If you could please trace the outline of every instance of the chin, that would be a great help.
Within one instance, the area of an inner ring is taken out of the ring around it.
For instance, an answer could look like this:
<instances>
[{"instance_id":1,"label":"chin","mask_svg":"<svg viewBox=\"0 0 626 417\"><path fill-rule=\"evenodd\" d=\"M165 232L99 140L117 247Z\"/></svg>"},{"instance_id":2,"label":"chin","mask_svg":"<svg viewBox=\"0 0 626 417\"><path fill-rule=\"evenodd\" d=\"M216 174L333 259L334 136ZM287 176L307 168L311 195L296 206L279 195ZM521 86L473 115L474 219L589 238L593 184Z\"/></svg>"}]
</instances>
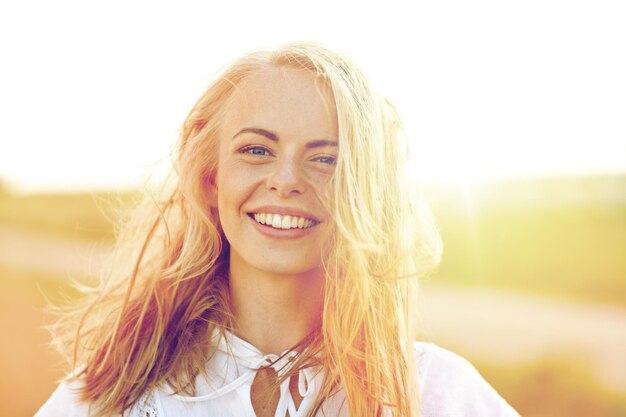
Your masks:
<instances>
[{"instance_id":1,"label":"chin","mask_svg":"<svg viewBox=\"0 0 626 417\"><path fill-rule=\"evenodd\" d=\"M248 254L248 256L241 256L239 251L231 247L231 267L235 266L237 269L251 273L257 271L261 273L286 276L289 275L295 276L323 275L322 259L319 255L316 257L308 255L313 251L300 248L296 251L270 251L258 250L254 251L251 247L241 248L243 252Z\"/></svg>"},{"instance_id":2,"label":"chin","mask_svg":"<svg viewBox=\"0 0 626 417\"><path fill-rule=\"evenodd\" d=\"M267 272L278 275L307 275L317 273L322 273L323 269L321 266L317 267L313 267L300 265L286 265L283 263L279 265L263 265L258 268Z\"/></svg>"}]
</instances>

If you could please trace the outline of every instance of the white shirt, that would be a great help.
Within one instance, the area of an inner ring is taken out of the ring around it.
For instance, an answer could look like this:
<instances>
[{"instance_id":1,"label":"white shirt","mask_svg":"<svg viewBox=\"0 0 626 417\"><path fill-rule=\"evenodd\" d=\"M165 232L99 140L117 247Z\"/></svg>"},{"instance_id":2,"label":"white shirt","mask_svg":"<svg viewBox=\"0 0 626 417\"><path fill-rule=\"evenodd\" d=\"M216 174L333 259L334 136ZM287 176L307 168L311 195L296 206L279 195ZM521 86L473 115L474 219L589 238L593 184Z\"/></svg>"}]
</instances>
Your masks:
<instances>
[{"instance_id":1,"label":"white shirt","mask_svg":"<svg viewBox=\"0 0 626 417\"><path fill-rule=\"evenodd\" d=\"M254 346L227 331L225 339L216 334L218 349L208 364L208 379L199 377L196 382L197 395L193 397L173 394L169 388L160 389L143 396L127 415L134 417L255 417L250 398L250 389L258 368L276 359L276 355L264 355ZM520 417L496 392L467 360L431 343L417 342L415 346L420 380L420 408L422 417ZM303 399L298 409L295 405L289 387L289 380L284 381L280 388L280 396L275 416L304 417L312 407L322 380L322 375L319 366L301 370L297 376L299 392ZM81 381L62 383L34 417L89 417L89 406L78 401L75 392ZM349 417L347 402L341 389L337 394L326 400L316 417L328 416ZM287 371L293 353L287 355L272 366L280 376Z\"/></svg>"}]
</instances>

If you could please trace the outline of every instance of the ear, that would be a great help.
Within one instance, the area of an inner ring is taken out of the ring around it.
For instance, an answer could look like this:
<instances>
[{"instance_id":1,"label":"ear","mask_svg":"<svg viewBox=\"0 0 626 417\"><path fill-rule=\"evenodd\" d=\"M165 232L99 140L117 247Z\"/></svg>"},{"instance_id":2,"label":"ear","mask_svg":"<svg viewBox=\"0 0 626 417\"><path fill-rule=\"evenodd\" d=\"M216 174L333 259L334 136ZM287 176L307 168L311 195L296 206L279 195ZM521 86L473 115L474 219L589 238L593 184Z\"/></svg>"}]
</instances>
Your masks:
<instances>
[{"instance_id":1,"label":"ear","mask_svg":"<svg viewBox=\"0 0 626 417\"><path fill-rule=\"evenodd\" d=\"M202 181L206 200L211 208L217 208L218 204L218 200L217 175L216 171L212 171L204 174Z\"/></svg>"}]
</instances>

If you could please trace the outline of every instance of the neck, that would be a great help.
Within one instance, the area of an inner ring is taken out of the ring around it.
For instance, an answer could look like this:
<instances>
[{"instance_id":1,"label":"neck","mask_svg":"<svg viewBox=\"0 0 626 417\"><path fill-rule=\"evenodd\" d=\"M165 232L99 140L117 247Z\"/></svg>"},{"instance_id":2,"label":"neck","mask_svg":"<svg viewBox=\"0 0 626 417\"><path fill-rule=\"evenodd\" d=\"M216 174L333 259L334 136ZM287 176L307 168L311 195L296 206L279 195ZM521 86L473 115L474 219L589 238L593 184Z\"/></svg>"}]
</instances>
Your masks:
<instances>
[{"instance_id":1,"label":"neck","mask_svg":"<svg viewBox=\"0 0 626 417\"><path fill-rule=\"evenodd\" d=\"M256 347L264 354L280 354L294 346L309 334L321 321L324 292L324 275L321 269L297 275L277 275L258 270L238 262L232 262L233 252L229 269L230 295L235 317L235 334Z\"/></svg>"}]
</instances>

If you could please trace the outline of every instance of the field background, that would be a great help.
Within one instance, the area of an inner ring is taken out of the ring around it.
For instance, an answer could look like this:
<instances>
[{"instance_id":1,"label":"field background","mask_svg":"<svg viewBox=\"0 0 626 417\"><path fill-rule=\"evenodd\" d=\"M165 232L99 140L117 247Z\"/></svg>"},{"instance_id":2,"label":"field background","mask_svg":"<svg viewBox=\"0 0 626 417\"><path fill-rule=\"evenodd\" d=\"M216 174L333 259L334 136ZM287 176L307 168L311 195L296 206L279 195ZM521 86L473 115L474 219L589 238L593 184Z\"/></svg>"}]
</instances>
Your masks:
<instances>
[{"instance_id":1,"label":"field background","mask_svg":"<svg viewBox=\"0 0 626 417\"><path fill-rule=\"evenodd\" d=\"M423 337L467 357L485 377L524 417L569 416L626 416L626 176L587 177L486 183L467 187L445 186L425 188L444 242L444 256L439 270L423 283L422 300ZM60 358L49 346L49 336L43 327L50 319L43 310L48 301L75 296L69 285L69 276L84 280L96 272L99 260L112 242L115 208L133 201L133 192L54 195L15 195L0 186L0 321L3 336L0 345L0 416L31 416L50 394L64 371Z\"/></svg>"}]
</instances>

